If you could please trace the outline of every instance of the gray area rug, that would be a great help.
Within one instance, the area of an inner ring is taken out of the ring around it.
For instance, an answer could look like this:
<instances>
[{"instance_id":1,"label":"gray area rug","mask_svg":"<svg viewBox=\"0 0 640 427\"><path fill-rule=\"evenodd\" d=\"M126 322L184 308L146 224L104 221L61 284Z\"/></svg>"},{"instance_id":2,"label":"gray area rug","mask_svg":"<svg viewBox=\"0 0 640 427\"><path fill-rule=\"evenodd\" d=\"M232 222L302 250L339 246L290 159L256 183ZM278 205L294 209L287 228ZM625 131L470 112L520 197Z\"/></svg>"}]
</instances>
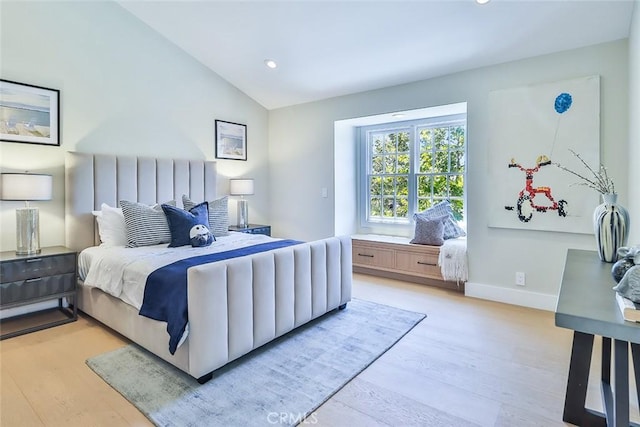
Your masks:
<instances>
[{"instance_id":1,"label":"gray area rug","mask_svg":"<svg viewBox=\"0 0 640 427\"><path fill-rule=\"evenodd\" d=\"M301 327L214 372L213 379L203 385L198 384L196 380L136 345L129 345L117 350L88 359L86 364L158 426L248 426L295 425L307 416L313 421L312 412L392 346L426 316L421 314L361 300L352 300L345 310L332 312Z\"/></svg>"}]
</instances>

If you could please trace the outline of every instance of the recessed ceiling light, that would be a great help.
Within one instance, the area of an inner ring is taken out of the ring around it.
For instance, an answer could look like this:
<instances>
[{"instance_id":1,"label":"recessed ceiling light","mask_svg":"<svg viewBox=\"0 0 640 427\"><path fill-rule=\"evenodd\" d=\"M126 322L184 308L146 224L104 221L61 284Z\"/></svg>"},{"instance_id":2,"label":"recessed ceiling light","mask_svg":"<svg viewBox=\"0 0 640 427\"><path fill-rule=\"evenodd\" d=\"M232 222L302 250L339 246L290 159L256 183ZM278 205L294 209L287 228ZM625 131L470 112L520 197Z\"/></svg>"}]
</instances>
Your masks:
<instances>
[{"instance_id":1,"label":"recessed ceiling light","mask_svg":"<svg viewBox=\"0 0 640 427\"><path fill-rule=\"evenodd\" d=\"M405 116L405 114L403 113L394 113L393 112L392 117L396 118L400 118Z\"/></svg>"},{"instance_id":2,"label":"recessed ceiling light","mask_svg":"<svg viewBox=\"0 0 640 427\"><path fill-rule=\"evenodd\" d=\"M274 60L270 59L266 59L264 62L264 63L268 68L273 69L277 68L277 64Z\"/></svg>"},{"instance_id":3,"label":"recessed ceiling light","mask_svg":"<svg viewBox=\"0 0 640 427\"><path fill-rule=\"evenodd\" d=\"M486 4L491 0L476 0L476 4L477 3L481 5Z\"/></svg>"}]
</instances>

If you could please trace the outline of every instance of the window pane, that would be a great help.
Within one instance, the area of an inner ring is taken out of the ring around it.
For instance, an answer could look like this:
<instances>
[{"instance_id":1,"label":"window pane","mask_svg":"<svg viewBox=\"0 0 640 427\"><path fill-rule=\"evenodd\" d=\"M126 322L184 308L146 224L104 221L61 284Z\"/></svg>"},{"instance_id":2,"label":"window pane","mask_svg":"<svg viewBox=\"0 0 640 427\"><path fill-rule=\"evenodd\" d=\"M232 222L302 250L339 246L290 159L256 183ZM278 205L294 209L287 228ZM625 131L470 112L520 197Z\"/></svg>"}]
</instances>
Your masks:
<instances>
[{"instance_id":1,"label":"window pane","mask_svg":"<svg viewBox=\"0 0 640 427\"><path fill-rule=\"evenodd\" d=\"M383 217L388 218L390 218L394 216L395 197L385 197L383 200Z\"/></svg>"},{"instance_id":2,"label":"window pane","mask_svg":"<svg viewBox=\"0 0 640 427\"><path fill-rule=\"evenodd\" d=\"M382 178L378 177L371 177L370 180L370 195L374 196L378 196L382 195Z\"/></svg>"},{"instance_id":3,"label":"window pane","mask_svg":"<svg viewBox=\"0 0 640 427\"><path fill-rule=\"evenodd\" d=\"M372 143L372 153L375 154L382 154L383 152L383 145L384 135L382 134L373 134L371 137L373 142Z\"/></svg>"},{"instance_id":4,"label":"window pane","mask_svg":"<svg viewBox=\"0 0 640 427\"><path fill-rule=\"evenodd\" d=\"M383 178L383 194L386 195L394 195L395 193L394 178L392 177L387 177Z\"/></svg>"},{"instance_id":5,"label":"window pane","mask_svg":"<svg viewBox=\"0 0 640 427\"><path fill-rule=\"evenodd\" d=\"M398 149L397 147L398 152L409 152L409 132L400 132L398 135Z\"/></svg>"},{"instance_id":6,"label":"window pane","mask_svg":"<svg viewBox=\"0 0 640 427\"><path fill-rule=\"evenodd\" d=\"M377 197L374 197L370 198L370 217L379 217L382 215L381 208L381 199Z\"/></svg>"},{"instance_id":7,"label":"window pane","mask_svg":"<svg viewBox=\"0 0 640 427\"><path fill-rule=\"evenodd\" d=\"M450 161L451 168L450 172L458 172L462 173L465 169L465 156L463 151L451 151L450 154L451 163Z\"/></svg>"},{"instance_id":8,"label":"window pane","mask_svg":"<svg viewBox=\"0 0 640 427\"><path fill-rule=\"evenodd\" d=\"M434 134L434 141L436 150L447 150L448 146L447 135L447 128L434 128L432 130Z\"/></svg>"},{"instance_id":9,"label":"window pane","mask_svg":"<svg viewBox=\"0 0 640 427\"><path fill-rule=\"evenodd\" d=\"M454 197L462 197L464 193L464 179L463 175L453 175L449 177L449 196Z\"/></svg>"},{"instance_id":10,"label":"window pane","mask_svg":"<svg viewBox=\"0 0 640 427\"><path fill-rule=\"evenodd\" d=\"M447 179L446 176L433 176L433 193L434 197L438 198L444 198L448 197Z\"/></svg>"},{"instance_id":11,"label":"window pane","mask_svg":"<svg viewBox=\"0 0 640 427\"><path fill-rule=\"evenodd\" d=\"M384 172L383 163L384 156L373 156L371 162L371 173L374 174L380 174Z\"/></svg>"},{"instance_id":12,"label":"window pane","mask_svg":"<svg viewBox=\"0 0 640 427\"><path fill-rule=\"evenodd\" d=\"M398 161L397 169L397 173L408 174L410 171L410 158L408 154L400 154L402 155L398 155L397 161Z\"/></svg>"},{"instance_id":13,"label":"window pane","mask_svg":"<svg viewBox=\"0 0 640 427\"><path fill-rule=\"evenodd\" d=\"M417 194L419 198L424 197L431 197L432 178L428 176L418 176L417 181L418 186Z\"/></svg>"},{"instance_id":14,"label":"window pane","mask_svg":"<svg viewBox=\"0 0 640 427\"><path fill-rule=\"evenodd\" d=\"M385 166L385 173L392 174L396 172L396 156L394 155L386 155L388 156L384 156Z\"/></svg>"},{"instance_id":15,"label":"window pane","mask_svg":"<svg viewBox=\"0 0 640 427\"><path fill-rule=\"evenodd\" d=\"M397 199L396 210L396 217L403 218L408 218L408 199L404 197Z\"/></svg>"},{"instance_id":16,"label":"window pane","mask_svg":"<svg viewBox=\"0 0 640 427\"><path fill-rule=\"evenodd\" d=\"M418 212L423 211L427 209L432 206L432 203L430 199L419 199L418 202Z\"/></svg>"},{"instance_id":17,"label":"window pane","mask_svg":"<svg viewBox=\"0 0 640 427\"><path fill-rule=\"evenodd\" d=\"M397 138L395 133L389 133L391 134L387 134L385 142L385 151L388 153L394 153L396 152L396 148Z\"/></svg>"},{"instance_id":18,"label":"window pane","mask_svg":"<svg viewBox=\"0 0 640 427\"><path fill-rule=\"evenodd\" d=\"M396 194L402 196L408 196L408 177L397 177L396 180Z\"/></svg>"},{"instance_id":19,"label":"window pane","mask_svg":"<svg viewBox=\"0 0 640 427\"><path fill-rule=\"evenodd\" d=\"M456 149L460 150L464 149L465 137L465 126L457 126L449 128L450 135L449 136L449 143L451 149Z\"/></svg>"},{"instance_id":20,"label":"window pane","mask_svg":"<svg viewBox=\"0 0 640 427\"><path fill-rule=\"evenodd\" d=\"M434 172L447 172L449 171L448 160L448 153L445 151L439 151L435 153L435 168Z\"/></svg>"},{"instance_id":21,"label":"window pane","mask_svg":"<svg viewBox=\"0 0 640 427\"><path fill-rule=\"evenodd\" d=\"M425 128L424 128L420 130L419 135L419 147L420 151L430 151L432 148L432 139L433 135L431 129Z\"/></svg>"},{"instance_id":22,"label":"window pane","mask_svg":"<svg viewBox=\"0 0 640 427\"><path fill-rule=\"evenodd\" d=\"M424 152L420 153L420 159L419 172L421 173L425 173L432 172L433 170L433 166L432 164L433 160L433 156L431 151L427 151L429 152Z\"/></svg>"}]
</instances>

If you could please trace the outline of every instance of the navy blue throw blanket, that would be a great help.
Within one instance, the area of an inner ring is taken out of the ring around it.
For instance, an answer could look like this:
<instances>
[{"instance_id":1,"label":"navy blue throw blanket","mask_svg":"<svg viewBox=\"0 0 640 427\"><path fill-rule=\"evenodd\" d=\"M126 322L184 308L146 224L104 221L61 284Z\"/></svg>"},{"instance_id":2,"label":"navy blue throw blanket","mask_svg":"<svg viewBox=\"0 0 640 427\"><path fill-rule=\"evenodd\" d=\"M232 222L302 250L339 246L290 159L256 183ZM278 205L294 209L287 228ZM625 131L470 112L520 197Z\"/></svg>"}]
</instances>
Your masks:
<instances>
[{"instance_id":1,"label":"navy blue throw blanket","mask_svg":"<svg viewBox=\"0 0 640 427\"><path fill-rule=\"evenodd\" d=\"M156 320L167 322L167 331L170 335L169 346L170 353L174 354L188 322L187 295L187 269L193 266L249 255L303 243L295 240L279 240L222 252L203 255L185 259L169 264L154 271L148 276L146 281L143 302L139 314Z\"/></svg>"}]
</instances>

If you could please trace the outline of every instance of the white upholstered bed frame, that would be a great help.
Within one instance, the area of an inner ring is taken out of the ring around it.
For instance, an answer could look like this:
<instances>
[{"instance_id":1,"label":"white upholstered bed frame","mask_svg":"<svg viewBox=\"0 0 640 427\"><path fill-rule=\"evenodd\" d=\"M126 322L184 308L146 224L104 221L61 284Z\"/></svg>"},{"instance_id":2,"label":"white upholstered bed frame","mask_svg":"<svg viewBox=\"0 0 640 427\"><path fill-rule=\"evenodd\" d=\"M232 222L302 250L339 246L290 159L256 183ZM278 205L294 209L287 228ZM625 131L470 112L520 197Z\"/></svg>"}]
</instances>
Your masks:
<instances>
[{"instance_id":1,"label":"white upholstered bed frame","mask_svg":"<svg viewBox=\"0 0 640 427\"><path fill-rule=\"evenodd\" d=\"M344 305L351 299L351 237L333 237L232 260L193 267L188 270L188 300L189 336L172 356L168 350L168 336L165 323L138 315L137 309L97 289L79 283L78 308L108 326L202 382L211 378L212 372L233 360L315 318ZM180 207L182 193L197 201L216 199L216 162L200 160L179 160L116 156L69 152L65 157L66 192L66 245L78 251L96 244L97 232L92 210L99 210L102 203L117 206L119 200L139 201L149 204L175 199Z\"/></svg>"}]
</instances>

